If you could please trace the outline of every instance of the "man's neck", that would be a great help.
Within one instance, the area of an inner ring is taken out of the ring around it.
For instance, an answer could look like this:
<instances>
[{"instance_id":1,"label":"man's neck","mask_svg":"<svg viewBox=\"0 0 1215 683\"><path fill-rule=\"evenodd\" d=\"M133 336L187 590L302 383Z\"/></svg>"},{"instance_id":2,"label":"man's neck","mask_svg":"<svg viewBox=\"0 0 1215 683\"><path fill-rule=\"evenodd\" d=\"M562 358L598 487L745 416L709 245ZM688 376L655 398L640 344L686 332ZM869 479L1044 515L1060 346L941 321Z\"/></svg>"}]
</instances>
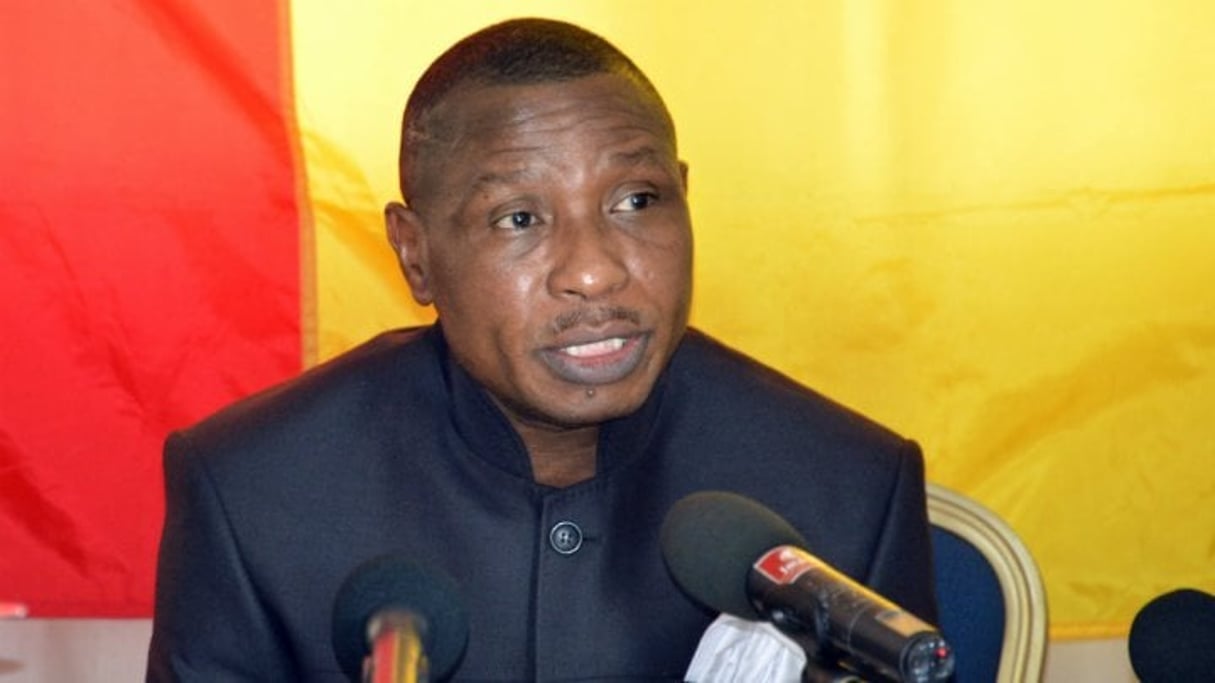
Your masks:
<instances>
[{"instance_id":1,"label":"man's neck","mask_svg":"<svg viewBox=\"0 0 1215 683\"><path fill-rule=\"evenodd\" d=\"M599 426L591 426L575 429L559 430L513 421L515 428L527 448L535 482L557 488L568 487L591 478L595 475Z\"/></svg>"}]
</instances>

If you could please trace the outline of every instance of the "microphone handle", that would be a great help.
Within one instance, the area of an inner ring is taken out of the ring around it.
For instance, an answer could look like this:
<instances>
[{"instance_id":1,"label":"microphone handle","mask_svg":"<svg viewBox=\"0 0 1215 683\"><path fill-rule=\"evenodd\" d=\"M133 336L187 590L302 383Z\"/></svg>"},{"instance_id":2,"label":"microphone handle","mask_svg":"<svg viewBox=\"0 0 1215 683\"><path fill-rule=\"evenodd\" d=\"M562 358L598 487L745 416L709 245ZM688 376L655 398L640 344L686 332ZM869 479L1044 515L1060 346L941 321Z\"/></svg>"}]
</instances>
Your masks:
<instances>
[{"instance_id":1,"label":"microphone handle","mask_svg":"<svg viewBox=\"0 0 1215 683\"><path fill-rule=\"evenodd\" d=\"M840 662L867 674L876 675L886 680L928 683L946 680L954 668L953 655L948 645L934 628L873 591L857 583L804 550L793 546L779 546L767 552L754 564L748 580L748 591L758 604L761 613L800 642L808 642L807 655L829 663Z\"/></svg>"},{"instance_id":2,"label":"microphone handle","mask_svg":"<svg viewBox=\"0 0 1215 683\"><path fill-rule=\"evenodd\" d=\"M364 663L363 683L429 683L429 664L422 645L421 634L425 627L425 621L407 610L389 609L377 613L368 623L368 639L371 644L371 651Z\"/></svg>"}]
</instances>

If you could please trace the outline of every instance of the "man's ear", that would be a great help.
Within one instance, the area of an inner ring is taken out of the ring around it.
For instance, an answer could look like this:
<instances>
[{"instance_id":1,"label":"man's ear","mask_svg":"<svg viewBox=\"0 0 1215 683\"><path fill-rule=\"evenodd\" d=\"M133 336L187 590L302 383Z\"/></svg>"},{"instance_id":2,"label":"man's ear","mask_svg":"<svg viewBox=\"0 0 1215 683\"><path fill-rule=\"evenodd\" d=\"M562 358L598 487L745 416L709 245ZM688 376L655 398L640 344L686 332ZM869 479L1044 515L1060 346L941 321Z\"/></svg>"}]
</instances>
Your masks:
<instances>
[{"instance_id":1,"label":"man's ear","mask_svg":"<svg viewBox=\"0 0 1215 683\"><path fill-rule=\"evenodd\" d=\"M402 271L415 300L423 306L433 303L434 297L431 288L427 235L421 218L417 212L398 202L390 202L385 208L387 235L396 255Z\"/></svg>"},{"instance_id":2,"label":"man's ear","mask_svg":"<svg viewBox=\"0 0 1215 683\"><path fill-rule=\"evenodd\" d=\"M679 164L680 175L685 195L688 193L688 179L689 167L687 162L681 160L677 163Z\"/></svg>"}]
</instances>

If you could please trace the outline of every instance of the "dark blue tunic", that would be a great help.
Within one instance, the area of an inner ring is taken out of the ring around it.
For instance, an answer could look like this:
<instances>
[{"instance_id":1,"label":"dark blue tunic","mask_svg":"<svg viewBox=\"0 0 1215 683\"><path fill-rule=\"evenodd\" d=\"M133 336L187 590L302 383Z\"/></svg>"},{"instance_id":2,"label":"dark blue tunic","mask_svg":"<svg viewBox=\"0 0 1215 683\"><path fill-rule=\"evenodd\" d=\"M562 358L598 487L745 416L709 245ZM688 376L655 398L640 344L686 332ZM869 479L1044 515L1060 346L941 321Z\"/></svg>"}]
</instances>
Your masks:
<instances>
[{"instance_id":1,"label":"dark blue tunic","mask_svg":"<svg viewBox=\"0 0 1215 683\"><path fill-rule=\"evenodd\" d=\"M930 621L935 617L922 462L916 445L700 334L690 330L648 400L635 414L602 425L596 477L566 489L536 485L523 443L484 390L450 359L438 327L388 333L286 384L248 399L169 439L166 447L167 515L161 548L149 680L343 681L330 642L331 603L343 578L365 559L394 551L446 570L460 585L470 616L469 644L455 681L680 680L712 613L692 602L671 582L657 543L660 524L672 502L700 489L730 490L752 497L785 517L805 535L811 552Z\"/></svg>"}]
</instances>

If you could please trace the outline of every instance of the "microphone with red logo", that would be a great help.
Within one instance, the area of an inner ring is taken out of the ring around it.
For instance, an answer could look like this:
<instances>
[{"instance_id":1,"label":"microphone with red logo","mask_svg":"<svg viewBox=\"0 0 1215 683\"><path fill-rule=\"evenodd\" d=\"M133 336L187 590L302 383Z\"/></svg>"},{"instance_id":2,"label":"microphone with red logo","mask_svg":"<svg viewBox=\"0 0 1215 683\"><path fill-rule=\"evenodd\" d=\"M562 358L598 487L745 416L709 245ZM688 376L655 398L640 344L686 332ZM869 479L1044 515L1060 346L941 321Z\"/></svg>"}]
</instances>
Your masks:
<instances>
[{"instance_id":1,"label":"microphone with red logo","mask_svg":"<svg viewBox=\"0 0 1215 683\"><path fill-rule=\"evenodd\" d=\"M842 574L804 549L805 540L786 520L753 500L729 492L699 492L678 501L667 514L660 533L663 556L676 582L692 597L714 609L746 619L766 619L807 647L807 655L828 664L838 664L864 675L914 683L935 683L947 680L955 668L952 650L937 630L900 607Z\"/></svg>"}]
</instances>

